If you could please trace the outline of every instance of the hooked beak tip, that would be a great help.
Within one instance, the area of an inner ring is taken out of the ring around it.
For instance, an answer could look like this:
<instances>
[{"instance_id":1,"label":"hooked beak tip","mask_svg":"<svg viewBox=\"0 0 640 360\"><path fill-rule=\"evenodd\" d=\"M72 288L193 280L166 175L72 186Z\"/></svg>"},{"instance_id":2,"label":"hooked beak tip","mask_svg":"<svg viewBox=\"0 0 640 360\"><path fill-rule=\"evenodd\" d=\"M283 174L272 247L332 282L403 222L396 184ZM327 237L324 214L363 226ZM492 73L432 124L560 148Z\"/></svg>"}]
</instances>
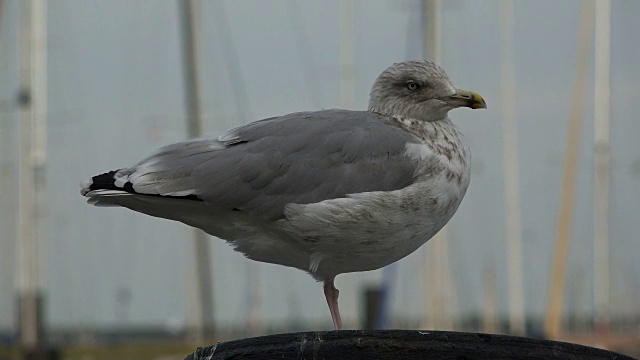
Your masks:
<instances>
[{"instance_id":1,"label":"hooked beak tip","mask_svg":"<svg viewBox=\"0 0 640 360\"><path fill-rule=\"evenodd\" d=\"M487 105L484 99L478 93L461 89L457 89L456 93L443 99L446 102L451 105L456 107L460 107L465 106L474 109L486 109Z\"/></svg>"}]
</instances>

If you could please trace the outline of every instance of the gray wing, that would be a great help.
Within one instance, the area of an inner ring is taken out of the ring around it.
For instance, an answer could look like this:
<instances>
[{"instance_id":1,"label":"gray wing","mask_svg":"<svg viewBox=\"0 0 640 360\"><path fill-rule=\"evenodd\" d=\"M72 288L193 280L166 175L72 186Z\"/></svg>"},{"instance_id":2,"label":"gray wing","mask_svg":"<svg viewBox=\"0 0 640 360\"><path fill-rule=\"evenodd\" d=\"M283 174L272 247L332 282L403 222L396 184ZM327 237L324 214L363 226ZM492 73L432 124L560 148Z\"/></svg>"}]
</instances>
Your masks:
<instances>
[{"instance_id":1,"label":"gray wing","mask_svg":"<svg viewBox=\"0 0 640 360\"><path fill-rule=\"evenodd\" d=\"M131 168L120 170L116 175L116 185L125 186L129 182L136 193L170 196L194 196L210 204L247 212L271 220L282 218L285 205L289 203L306 204L345 196L349 194L372 191L389 191L403 188L413 183L418 162L406 155L406 143L417 143L419 139L397 127L384 122L382 116L373 113L339 110L326 110L314 112L298 113L262 120L234 129L215 139L201 139L170 145Z\"/></svg>"}]
</instances>

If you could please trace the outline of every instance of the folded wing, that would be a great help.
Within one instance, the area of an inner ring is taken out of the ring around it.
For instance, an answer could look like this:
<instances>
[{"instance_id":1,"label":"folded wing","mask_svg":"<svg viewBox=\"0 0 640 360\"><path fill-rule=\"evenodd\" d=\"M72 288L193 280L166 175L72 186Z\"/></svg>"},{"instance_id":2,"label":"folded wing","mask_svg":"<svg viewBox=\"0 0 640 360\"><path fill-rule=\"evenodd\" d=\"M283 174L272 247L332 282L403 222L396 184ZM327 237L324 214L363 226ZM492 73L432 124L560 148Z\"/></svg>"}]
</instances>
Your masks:
<instances>
[{"instance_id":1,"label":"folded wing","mask_svg":"<svg viewBox=\"0 0 640 360\"><path fill-rule=\"evenodd\" d=\"M192 140L168 146L132 167L100 175L82 184L84 194L89 197L99 190L119 190L130 193L184 200L200 201L218 208L241 211L268 220L283 219L285 204L308 204L368 191L389 191L403 188L413 183L417 165L416 160L407 155L407 144L417 143L418 139L387 121L380 115L368 112L337 110L326 110L314 112L297 113L255 122L232 130L217 138Z\"/></svg>"}]
</instances>

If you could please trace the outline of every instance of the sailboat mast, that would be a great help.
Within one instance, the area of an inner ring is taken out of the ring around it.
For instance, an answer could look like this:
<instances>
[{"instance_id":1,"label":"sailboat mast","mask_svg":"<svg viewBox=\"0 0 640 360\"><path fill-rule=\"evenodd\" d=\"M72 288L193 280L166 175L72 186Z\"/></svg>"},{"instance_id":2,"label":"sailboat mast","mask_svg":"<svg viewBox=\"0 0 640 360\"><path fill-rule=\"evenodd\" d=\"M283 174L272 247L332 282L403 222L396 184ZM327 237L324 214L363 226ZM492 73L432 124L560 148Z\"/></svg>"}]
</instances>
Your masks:
<instances>
[{"instance_id":1,"label":"sailboat mast","mask_svg":"<svg viewBox=\"0 0 640 360\"><path fill-rule=\"evenodd\" d=\"M611 0L600 0L596 2L595 19L595 56L594 67L595 71L594 82L594 219L594 286L595 320L596 327L607 327L609 320L609 301L610 293L609 284L610 280L609 269L609 201L610 179L610 101L611 17Z\"/></svg>"}]
</instances>

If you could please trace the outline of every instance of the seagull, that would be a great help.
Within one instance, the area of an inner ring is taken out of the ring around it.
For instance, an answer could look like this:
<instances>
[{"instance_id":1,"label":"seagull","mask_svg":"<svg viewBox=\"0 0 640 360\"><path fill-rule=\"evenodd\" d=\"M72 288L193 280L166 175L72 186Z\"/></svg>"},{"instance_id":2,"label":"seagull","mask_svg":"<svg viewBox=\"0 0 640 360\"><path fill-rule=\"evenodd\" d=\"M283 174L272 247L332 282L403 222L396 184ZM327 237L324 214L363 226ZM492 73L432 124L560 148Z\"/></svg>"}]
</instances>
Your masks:
<instances>
[{"instance_id":1,"label":"seagull","mask_svg":"<svg viewBox=\"0 0 640 360\"><path fill-rule=\"evenodd\" d=\"M448 112L457 107L486 108L486 103L479 94L454 87L444 70L430 60L397 62L382 72L372 85L367 112L336 109L295 113L256 121L233 129L218 137L200 138L166 146L133 166L103 173L80 183L81 193L89 203L98 206L120 206L152 216L178 221L225 240L236 250L252 260L283 265L305 271L322 284L335 330L342 329L335 278L338 274L379 269L412 253L437 233L453 216L466 193L470 180L470 151L459 128L449 119Z\"/></svg>"}]
</instances>

